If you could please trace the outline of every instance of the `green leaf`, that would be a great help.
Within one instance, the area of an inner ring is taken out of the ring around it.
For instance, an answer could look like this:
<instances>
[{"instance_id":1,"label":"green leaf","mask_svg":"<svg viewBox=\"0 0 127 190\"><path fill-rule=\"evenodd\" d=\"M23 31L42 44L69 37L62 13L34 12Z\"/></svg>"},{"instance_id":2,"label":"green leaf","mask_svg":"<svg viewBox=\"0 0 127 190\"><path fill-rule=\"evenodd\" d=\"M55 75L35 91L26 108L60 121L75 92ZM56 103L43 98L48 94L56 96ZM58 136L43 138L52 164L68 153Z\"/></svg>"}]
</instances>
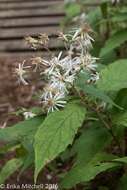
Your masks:
<instances>
[{"instance_id":1,"label":"green leaf","mask_svg":"<svg viewBox=\"0 0 127 190\"><path fill-rule=\"evenodd\" d=\"M127 75L125 71L127 70L127 59L122 59L120 60L119 60L111 64L105 68L106 69L101 70L100 74L100 78L97 83L97 87L101 90L106 91L119 91L119 90L127 87Z\"/></svg>"},{"instance_id":2,"label":"green leaf","mask_svg":"<svg viewBox=\"0 0 127 190\"><path fill-rule=\"evenodd\" d=\"M87 182L94 178L95 176L101 172L113 167L117 166L118 162L116 165L108 163L100 163L103 162L112 160L117 157L113 155L108 154L104 153L103 152L107 145L111 142L112 138L108 131L104 128L103 128L99 122L95 122L94 125L92 125L88 128L83 131L83 133L75 143L72 148L73 154L77 154L76 161L74 165L70 171L66 174L61 183L61 186L65 188L70 188L78 183L83 182Z\"/></svg>"},{"instance_id":3,"label":"green leaf","mask_svg":"<svg viewBox=\"0 0 127 190\"><path fill-rule=\"evenodd\" d=\"M101 50L100 55L100 57L102 57L106 54L113 50L114 49L118 47L122 44L127 41L127 29L123 29L125 30L119 31L117 32L110 37L106 42L104 46Z\"/></svg>"},{"instance_id":4,"label":"green leaf","mask_svg":"<svg viewBox=\"0 0 127 190\"><path fill-rule=\"evenodd\" d=\"M117 15L113 16L111 20L114 22L122 22L127 21L127 13L117 13Z\"/></svg>"},{"instance_id":5,"label":"green leaf","mask_svg":"<svg viewBox=\"0 0 127 190\"><path fill-rule=\"evenodd\" d=\"M127 89L126 88L121 90L117 93L117 95L115 99L114 102L125 110L127 110ZM118 113L118 109L116 109L116 113Z\"/></svg>"},{"instance_id":6,"label":"green leaf","mask_svg":"<svg viewBox=\"0 0 127 190\"><path fill-rule=\"evenodd\" d=\"M23 161L22 168L21 167L20 171L18 175L18 179L19 179L25 170L31 166L34 162L34 152L29 152L24 158L24 163Z\"/></svg>"},{"instance_id":7,"label":"green leaf","mask_svg":"<svg viewBox=\"0 0 127 190\"><path fill-rule=\"evenodd\" d=\"M123 112L125 113L116 114L113 118L113 120L112 120L114 124L121 125L125 127L127 127L127 112Z\"/></svg>"},{"instance_id":8,"label":"green leaf","mask_svg":"<svg viewBox=\"0 0 127 190\"><path fill-rule=\"evenodd\" d=\"M117 190L127 190L127 175L125 173L120 179L120 180Z\"/></svg>"},{"instance_id":9,"label":"green leaf","mask_svg":"<svg viewBox=\"0 0 127 190\"><path fill-rule=\"evenodd\" d=\"M120 157L122 158L117 158L112 161L116 162L120 162L126 164L127 164L127 157Z\"/></svg>"},{"instance_id":10,"label":"green leaf","mask_svg":"<svg viewBox=\"0 0 127 190\"><path fill-rule=\"evenodd\" d=\"M113 50L111 51L105 55L101 58L101 63L105 65L108 65L117 60L117 55L115 51L116 50ZM99 56L99 55L98 54L98 56Z\"/></svg>"},{"instance_id":11,"label":"green leaf","mask_svg":"<svg viewBox=\"0 0 127 190\"><path fill-rule=\"evenodd\" d=\"M67 173L67 174L64 178L61 184L61 187L64 188L70 188L74 186L79 183L84 182L88 182L96 177L96 175L100 174L100 173L112 168L114 168L122 165L120 163L104 162L103 164L104 158L103 154L97 154L93 157L91 157L91 158L87 163L85 162L75 166L71 171Z\"/></svg>"},{"instance_id":12,"label":"green leaf","mask_svg":"<svg viewBox=\"0 0 127 190\"><path fill-rule=\"evenodd\" d=\"M11 142L5 145L0 147L0 154L6 154L8 152L12 152L16 149L20 147L20 144L17 144L17 142L13 142L11 143Z\"/></svg>"},{"instance_id":13,"label":"green leaf","mask_svg":"<svg viewBox=\"0 0 127 190\"><path fill-rule=\"evenodd\" d=\"M36 132L38 128L43 121L43 116L37 116L39 117L35 117L31 119L21 122L11 127L3 128L5 129L0 129L0 141L10 142L15 141L22 141L23 139L24 138L28 136L32 138Z\"/></svg>"},{"instance_id":14,"label":"green leaf","mask_svg":"<svg viewBox=\"0 0 127 190\"><path fill-rule=\"evenodd\" d=\"M34 146L35 150L35 183L37 178L37 177L42 168L49 162L59 155L59 153L60 153L65 150L68 145L72 143L75 135L78 129L82 124L84 120L86 112L86 111L82 106L77 103L69 103L64 110L52 113L48 116L38 130L35 136L35 142Z\"/></svg>"},{"instance_id":15,"label":"green leaf","mask_svg":"<svg viewBox=\"0 0 127 190\"><path fill-rule=\"evenodd\" d=\"M80 5L75 3L71 4L73 3L68 4L65 8L65 11L68 18L72 18L80 13Z\"/></svg>"},{"instance_id":16,"label":"green leaf","mask_svg":"<svg viewBox=\"0 0 127 190\"><path fill-rule=\"evenodd\" d=\"M4 165L5 166L1 169L0 174L0 184L4 183L7 178L11 176L11 174L13 174L20 166L21 168L21 166L23 162L23 160L21 159L15 159L17 158L10 160Z\"/></svg>"},{"instance_id":17,"label":"green leaf","mask_svg":"<svg viewBox=\"0 0 127 190\"><path fill-rule=\"evenodd\" d=\"M112 138L108 131L99 124L101 123L96 122L96 123L87 129L85 129L80 137L75 143L72 149L72 153L73 152L77 154L76 164L81 163L82 161L87 163L94 155L102 151L110 142Z\"/></svg>"},{"instance_id":18,"label":"green leaf","mask_svg":"<svg viewBox=\"0 0 127 190\"><path fill-rule=\"evenodd\" d=\"M97 25L102 18L102 15L100 7L97 7L97 8L91 11L90 10L87 16L88 18L87 17L88 21L92 27L93 28L94 27L95 29Z\"/></svg>"},{"instance_id":19,"label":"green leaf","mask_svg":"<svg viewBox=\"0 0 127 190\"><path fill-rule=\"evenodd\" d=\"M77 82L76 80L76 85L78 90L82 90L84 93L89 95L93 98L99 99L104 101L105 102L115 106L117 106L109 96L107 95L101 90L92 85L90 85L86 84L86 80L90 77L87 78L87 75L84 73L80 73Z\"/></svg>"}]
</instances>

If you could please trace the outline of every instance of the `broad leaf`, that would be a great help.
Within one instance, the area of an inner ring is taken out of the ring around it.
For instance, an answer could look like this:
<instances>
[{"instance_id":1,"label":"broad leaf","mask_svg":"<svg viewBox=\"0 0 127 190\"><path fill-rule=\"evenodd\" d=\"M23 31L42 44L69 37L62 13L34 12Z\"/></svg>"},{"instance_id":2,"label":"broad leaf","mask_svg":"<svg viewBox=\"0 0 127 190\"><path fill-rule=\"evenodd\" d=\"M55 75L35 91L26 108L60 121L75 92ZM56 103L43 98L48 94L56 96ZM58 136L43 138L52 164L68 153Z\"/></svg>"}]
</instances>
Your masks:
<instances>
[{"instance_id":1,"label":"broad leaf","mask_svg":"<svg viewBox=\"0 0 127 190\"><path fill-rule=\"evenodd\" d=\"M94 155L102 151L110 142L112 138L108 131L103 127L99 124L101 123L96 122L93 126L89 127L89 128L84 130L82 134L79 138L75 143L73 146L72 151L73 153L77 154L76 163L77 164L82 162L82 161L87 163Z\"/></svg>"},{"instance_id":2,"label":"broad leaf","mask_svg":"<svg viewBox=\"0 0 127 190\"><path fill-rule=\"evenodd\" d=\"M11 141L22 141L23 139L24 138L28 136L30 137L34 136L35 133L40 125L43 121L43 116L38 116L40 117L35 117L31 119L21 122L11 127L8 127L4 129L0 129L0 141L10 142Z\"/></svg>"},{"instance_id":3,"label":"broad leaf","mask_svg":"<svg viewBox=\"0 0 127 190\"><path fill-rule=\"evenodd\" d=\"M63 151L65 150L68 145L72 143L75 135L78 129L82 124L84 120L86 111L82 106L77 103L71 103L62 111L55 112L50 114L45 120L38 130L35 137L35 142L34 146L35 150L35 182L40 171L46 164L52 160L57 156Z\"/></svg>"},{"instance_id":4,"label":"broad leaf","mask_svg":"<svg viewBox=\"0 0 127 190\"><path fill-rule=\"evenodd\" d=\"M127 75L125 71L127 70L127 59L123 59L119 60L111 64L104 69L102 71L101 69L100 78L97 83L97 85L100 90L107 91L119 91L119 90L127 87Z\"/></svg>"},{"instance_id":5,"label":"broad leaf","mask_svg":"<svg viewBox=\"0 0 127 190\"><path fill-rule=\"evenodd\" d=\"M114 49L118 47L122 44L127 41L127 29L123 29L125 30L119 31L117 32L110 37L106 42L104 46L101 50L100 55L100 57L102 57Z\"/></svg>"},{"instance_id":6,"label":"broad leaf","mask_svg":"<svg viewBox=\"0 0 127 190\"><path fill-rule=\"evenodd\" d=\"M101 90L92 85L90 85L86 84L86 80L88 79L86 73L84 72L85 73L80 73L80 74L76 82L77 89L83 91L84 93L89 95L93 98L99 99L104 101L105 102L110 104L113 105L117 106L108 95L107 95Z\"/></svg>"},{"instance_id":7,"label":"broad leaf","mask_svg":"<svg viewBox=\"0 0 127 190\"><path fill-rule=\"evenodd\" d=\"M9 160L1 170L0 173L0 184L4 183L7 178L11 176L11 174L13 174L20 166L21 168L22 163L23 165L23 160L22 159L18 159L14 158L16 159Z\"/></svg>"},{"instance_id":8,"label":"broad leaf","mask_svg":"<svg viewBox=\"0 0 127 190\"><path fill-rule=\"evenodd\" d=\"M100 174L100 173L112 168L114 168L122 165L120 163L106 162L103 163L104 159L104 158L103 154L96 154L95 156L90 159L87 163L85 162L75 166L71 171L67 173L67 174L64 178L61 184L62 188L68 188L68 189L74 186L79 183L84 182L88 182L96 177L96 175Z\"/></svg>"}]
</instances>

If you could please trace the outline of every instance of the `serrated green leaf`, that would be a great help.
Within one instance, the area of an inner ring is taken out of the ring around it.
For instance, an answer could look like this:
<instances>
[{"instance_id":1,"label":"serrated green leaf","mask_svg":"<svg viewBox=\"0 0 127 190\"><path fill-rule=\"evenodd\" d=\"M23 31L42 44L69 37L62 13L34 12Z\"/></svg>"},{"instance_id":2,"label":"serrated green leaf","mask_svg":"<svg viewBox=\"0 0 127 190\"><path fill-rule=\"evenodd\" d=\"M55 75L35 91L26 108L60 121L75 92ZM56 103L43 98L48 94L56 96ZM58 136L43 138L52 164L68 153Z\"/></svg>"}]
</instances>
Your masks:
<instances>
[{"instance_id":1,"label":"serrated green leaf","mask_svg":"<svg viewBox=\"0 0 127 190\"><path fill-rule=\"evenodd\" d=\"M1 169L0 174L0 184L4 183L7 178L11 176L11 174L13 174L20 166L21 168L21 166L23 162L23 160L21 159L15 159L17 158L10 160L4 165L5 166Z\"/></svg>"},{"instance_id":2,"label":"serrated green leaf","mask_svg":"<svg viewBox=\"0 0 127 190\"><path fill-rule=\"evenodd\" d=\"M101 50L100 55L100 57L102 57L114 49L118 47L122 44L127 41L127 29L123 29L125 30L119 31L117 32L110 37L106 42L104 46Z\"/></svg>"},{"instance_id":3,"label":"serrated green leaf","mask_svg":"<svg viewBox=\"0 0 127 190\"><path fill-rule=\"evenodd\" d=\"M122 59L120 60L119 60L111 64L105 68L106 69L101 70L100 74L100 78L97 83L97 87L101 90L106 91L119 91L119 90L127 87L127 75L125 71L127 70L127 59Z\"/></svg>"},{"instance_id":4,"label":"serrated green leaf","mask_svg":"<svg viewBox=\"0 0 127 190\"><path fill-rule=\"evenodd\" d=\"M11 127L3 128L5 129L0 129L0 141L10 142L15 141L22 141L23 139L24 138L28 136L31 137L29 136L33 137L36 132L38 128L43 121L43 116L39 116L28 120L20 122L17 124Z\"/></svg>"},{"instance_id":5,"label":"serrated green leaf","mask_svg":"<svg viewBox=\"0 0 127 190\"><path fill-rule=\"evenodd\" d=\"M64 110L52 113L48 116L38 130L35 136L35 142L34 146L35 152L35 182L36 180L38 175L41 170L46 164L52 160L57 156L63 151L65 150L68 145L72 143L75 135L78 129L82 124L84 120L86 111L82 106L77 103L72 103L68 105L67 105L65 109Z\"/></svg>"}]
</instances>

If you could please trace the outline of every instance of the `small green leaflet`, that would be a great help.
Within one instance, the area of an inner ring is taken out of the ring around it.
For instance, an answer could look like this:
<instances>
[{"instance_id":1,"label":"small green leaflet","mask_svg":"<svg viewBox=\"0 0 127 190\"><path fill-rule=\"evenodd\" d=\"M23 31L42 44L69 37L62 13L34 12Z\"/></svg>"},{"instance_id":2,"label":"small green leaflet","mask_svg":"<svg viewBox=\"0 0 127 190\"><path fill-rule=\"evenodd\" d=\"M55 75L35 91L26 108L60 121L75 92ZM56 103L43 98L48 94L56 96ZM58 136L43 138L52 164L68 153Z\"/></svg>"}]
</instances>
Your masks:
<instances>
[{"instance_id":1,"label":"small green leaflet","mask_svg":"<svg viewBox=\"0 0 127 190\"><path fill-rule=\"evenodd\" d=\"M97 83L97 87L101 90L106 91L118 91L124 88L127 88L127 76L126 72L127 68L127 59L123 59L116 61L105 68L106 69L101 70L100 74L100 78Z\"/></svg>"},{"instance_id":2,"label":"small green leaflet","mask_svg":"<svg viewBox=\"0 0 127 190\"><path fill-rule=\"evenodd\" d=\"M76 103L72 103L68 104L64 110L55 112L50 114L46 118L43 123L38 130L35 136L35 142L34 146L35 152L35 182L36 182L38 174L44 166L58 156L61 152L65 150L68 145L72 143L76 133L78 129L82 124L85 118L86 111L80 104L75 102Z\"/></svg>"},{"instance_id":3,"label":"small green leaflet","mask_svg":"<svg viewBox=\"0 0 127 190\"><path fill-rule=\"evenodd\" d=\"M18 159L14 158L14 159L8 161L2 169L1 168L0 175L0 184L4 183L6 179L10 176L12 175L10 174L13 174L18 168L22 166L23 162L23 159Z\"/></svg>"},{"instance_id":4,"label":"small green leaflet","mask_svg":"<svg viewBox=\"0 0 127 190\"><path fill-rule=\"evenodd\" d=\"M106 42L104 46L101 50L100 55L100 57L102 57L114 49L118 47L122 44L127 41L127 29L126 29L119 31L112 35Z\"/></svg>"}]
</instances>

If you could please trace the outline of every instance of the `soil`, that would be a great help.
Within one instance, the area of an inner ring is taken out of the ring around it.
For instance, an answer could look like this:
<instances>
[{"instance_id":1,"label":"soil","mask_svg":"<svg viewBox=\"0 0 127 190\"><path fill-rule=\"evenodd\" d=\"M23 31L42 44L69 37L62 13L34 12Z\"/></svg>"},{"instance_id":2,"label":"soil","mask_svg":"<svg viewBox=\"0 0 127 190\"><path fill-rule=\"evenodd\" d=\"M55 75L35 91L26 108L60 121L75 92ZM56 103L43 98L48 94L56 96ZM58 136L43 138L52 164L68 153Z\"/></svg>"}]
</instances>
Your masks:
<instances>
[{"instance_id":1,"label":"soil","mask_svg":"<svg viewBox=\"0 0 127 190\"><path fill-rule=\"evenodd\" d=\"M11 114L15 112L20 108L29 108L37 105L38 104L32 97L40 86L39 82L36 86L36 84L35 80L33 80L34 82L30 85L26 86L22 85L19 85L16 78L14 74L14 70L16 67L18 63L18 58L13 59L15 60L7 60L9 59L0 60L0 128L4 128L10 126L11 126L21 120L21 117L17 116L15 114ZM17 180L18 172L17 172L9 178L6 182L6 184L33 184L33 170L35 169L30 169L24 173L19 180L18 182ZM0 164L1 167L5 164L7 160L11 159L14 155L15 154L7 154L6 157L1 159ZM48 171L45 171L41 176L40 183L45 183L45 182L49 183L50 180L45 179L48 173L49 175ZM55 178L53 176L53 182ZM14 188L15 187L11 188L14 189Z\"/></svg>"}]
</instances>

